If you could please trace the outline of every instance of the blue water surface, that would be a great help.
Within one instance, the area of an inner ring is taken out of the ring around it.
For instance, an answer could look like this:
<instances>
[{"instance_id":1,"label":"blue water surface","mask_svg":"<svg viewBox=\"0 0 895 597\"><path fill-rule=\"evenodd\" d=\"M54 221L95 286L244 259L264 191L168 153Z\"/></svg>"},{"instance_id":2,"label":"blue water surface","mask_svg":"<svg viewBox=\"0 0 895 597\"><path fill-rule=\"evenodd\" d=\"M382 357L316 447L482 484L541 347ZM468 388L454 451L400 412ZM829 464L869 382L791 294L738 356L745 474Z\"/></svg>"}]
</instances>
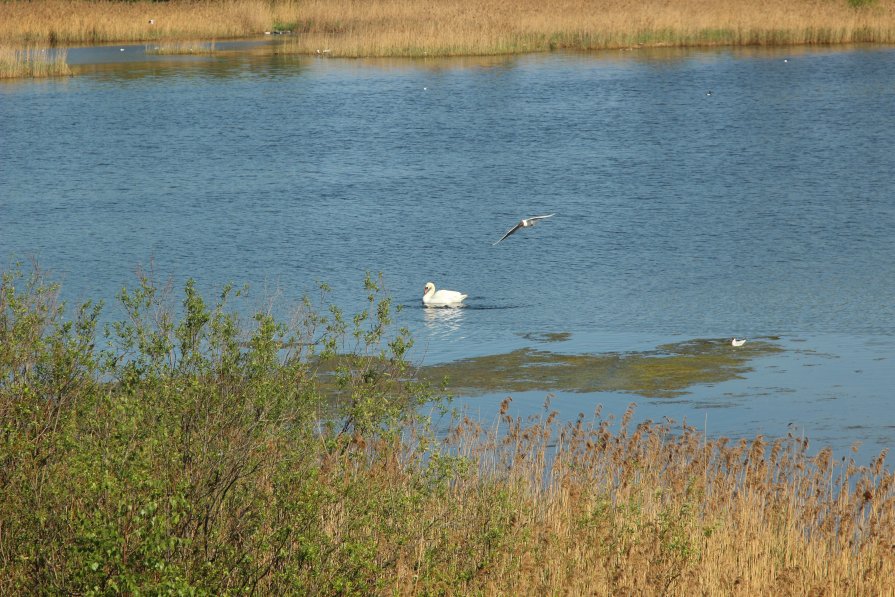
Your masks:
<instances>
[{"instance_id":1,"label":"blue water surface","mask_svg":"<svg viewBox=\"0 0 895 597\"><path fill-rule=\"evenodd\" d=\"M364 272L380 272L417 341L413 358L427 364L532 345L571 353L648 350L664 342L689 339L775 336L784 353L758 360L746 378L694 388L678 399L650 399L628 394L556 394L552 404L568 419L602 404L619 415L634 400L640 417L685 419L718 434L797 433L841 450L860 440L864 458L895 444L895 367L895 48L622 51L438 60L348 60L247 53L197 57L147 57L140 46L70 49L73 79L0 83L0 261L34 259L60 283L69 302L102 298L115 318L114 294L135 282L135 269L148 268L179 286L190 276L211 296L227 282L247 283L258 306L271 297L290 305L323 281L333 286L333 299L348 311L362 308ZM435 312L421 308L422 287L429 282L470 294L465 310ZM492 246L520 217L549 213L557 216ZM465 400L460 403L490 419L503 394ZM541 408L544 394L515 395L514 407L521 415ZM542 345L533 337L550 332L571 332L568 342Z\"/></svg>"}]
</instances>

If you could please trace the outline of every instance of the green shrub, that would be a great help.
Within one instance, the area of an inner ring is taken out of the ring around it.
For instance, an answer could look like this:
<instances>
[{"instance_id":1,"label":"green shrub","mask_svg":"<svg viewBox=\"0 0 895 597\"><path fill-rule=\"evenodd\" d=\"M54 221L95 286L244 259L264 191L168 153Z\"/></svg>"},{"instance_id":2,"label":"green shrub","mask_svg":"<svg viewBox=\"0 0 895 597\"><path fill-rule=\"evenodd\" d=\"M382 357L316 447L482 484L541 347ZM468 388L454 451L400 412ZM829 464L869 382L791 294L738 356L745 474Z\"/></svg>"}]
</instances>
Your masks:
<instances>
[{"instance_id":1,"label":"green shrub","mask_svg":"<svg viewBox=\"0 0 895 597\"><path fill-rule=\"evenodd\" d=\"M126 317L97 332L102 306L85 302L69 321L57 299L59 290L36 271L27 275L20 268L3 276L0 286L0 488L0 592L229 594L278 587L361 594L373 590L382 565L379 538L395 511L410 510L419 499L399 486L375 488L365 470L372 461L394 462L401 450L398 431L419 406L435 396L415 380L404 356L411 343L406 330L393 327L391 301L382 294L381 281L367 277L368 307L348 321L336 306L327 306L325 287L318 305L306 298L289 324L278 321L267 311L255 313L247 326L230 303L242 294L227 286L211 306L189 280L180 306L174 306L166 289L147 276L118 296ZM412 486L427 492L423 482Z\"/></svg>"}]
</instances>

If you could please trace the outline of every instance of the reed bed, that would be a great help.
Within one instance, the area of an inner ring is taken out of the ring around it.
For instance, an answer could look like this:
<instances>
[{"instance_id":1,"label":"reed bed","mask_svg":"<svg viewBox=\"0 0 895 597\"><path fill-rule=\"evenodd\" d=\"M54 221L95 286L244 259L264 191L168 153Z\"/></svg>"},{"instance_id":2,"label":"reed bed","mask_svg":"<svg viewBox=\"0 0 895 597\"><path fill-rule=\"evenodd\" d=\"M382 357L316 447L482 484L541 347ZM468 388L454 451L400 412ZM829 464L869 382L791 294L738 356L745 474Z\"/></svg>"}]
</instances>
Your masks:
<instances>
[{"instance_id":1,"label":"reed bed","mask_svg":"<svg viewBox=\"0 0 895 597\"><path fill-rule=\"evenodd\" d=\"M67 63L67 51L63 49L55 49L37 46L27 46L23 48L0 46L0 78L35 78L65 76L70 76L72 72Z\"/></svg>"},{"instance_id":2,"label":"reed bed","mask_svg":"<svg viewBox=\"0 0 895 597\"><path fill-rule=\"evenodd\" d=\"M586 50L635 47L676 46L820 44L895 41L895 1L881 0L858 10L846 1L798 0L791 2L753 2L693 0L630 2L623 1L553 0L547 3L530 0L509 4L488 0L452 0L426 5L388 0L368 2L312 0L303 4L297 31L303 33L286 46L294 51L308 54L327 47L333 56L414 56L523 53L565 49Z\"/></svg>"},{"instance_id":3,"label":"reed bed","mask_svg":"<svg viewBox=\"0 0 895 597\"><path fill-rule=\"evenodd\" d=\"M0 3L0 38L10 43L42 42L52 44L97 43L108 42L237 38L263 34L277 18L270 3L260 0L198 1L148 2L144 1L128 2L80 0L13 0Z\"/></svg>"},{"instance_id":4,"label":"reed bed","mask_svg":"<svg viewBox=\"0 0 895 597\"><path fill-rule=\"evenodd\" d=\"M808 0L739 2L735 0L647 0L636 4L623 0L522 0L510 4L496 0L450 0L434 3L405 0L310 0L301 2L249 0L144 2L120 2L77 0L14 0L0 3L0 38L12 42L64 43L206 38L234 38L258 35L270 30L292 30L297 34L285 50L308 54L328 49L333 56L394 56L485 55L545 51L562 48L579 50L663 46L895 43L895 0Z\"/></svg>"},{"instance_id":5,"label":"reed bed","mask_svg":"<svg viewBox=\"0 0 895 597\"><path fill-rule=\"evenodd\" d=\"M810 454L807 439L791 437L769 440L761 436L750 439L709 438L692 426L647 421L633 425L634 405L617 422L598 411L563 426L555 423L557 413L548 411L526 421L507 415L508 399L495 426L466 418L455 425L445 447L471 464L471 473L454 480L448 500L422 515L422 523L438 526L445 546L458 545L456 553L468 547L469 537L489 533L493 537L483 578L459 590L481 590L503 594L703 595L882 595L891 590L895 564L895 477L884 467L885 452L864 468L845 458L834 462L829 448ZM481 511L488 511L488 521L471 522ZM432 545L419 545L421 554Z\"/></svg>"}]
</instances>

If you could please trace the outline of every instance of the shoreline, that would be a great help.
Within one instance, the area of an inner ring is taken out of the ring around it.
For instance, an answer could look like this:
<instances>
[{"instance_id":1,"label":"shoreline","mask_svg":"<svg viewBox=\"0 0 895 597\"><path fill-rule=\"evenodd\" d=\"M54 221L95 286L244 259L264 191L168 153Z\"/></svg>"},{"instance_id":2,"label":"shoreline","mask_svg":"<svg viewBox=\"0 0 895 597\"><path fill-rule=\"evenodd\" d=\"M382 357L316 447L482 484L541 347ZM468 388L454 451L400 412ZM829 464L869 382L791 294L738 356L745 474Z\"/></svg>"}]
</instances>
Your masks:
<instances>
[{"instance_id":1,"label":"shoreline","mask_svg":"<svg viewBox=\"0 0 895 597\"><path fill-rule=\"evenodd\" d=\"M878 42L747 44L713 44L685 45L661 44L620 47L590 48L562 47L498 53L430 53L426 51L410 53L380 54L341 54L330 50L308 49L295 42L273 43L269 36L250 35L245 37L179 40L74 42L54 46L26 44L20 46L0 45L0 81L69 77L78 76L83 68L93 62L76 59L68 52L89 51L102 48L144 47L140 54L145 60L151 57L192 55L219 56L246 54L265 56L276 55L299 57L338 58L365 61L428 61L459 60L482 61L505 60L526 56L544 56L554 53L569 53L594 56L609 52L632 56L661 52L726 51L745 53L776 50L781 52L794 53L828 50L855 50L861 48L883 50L895 44Z\"/></svg>"},{"instance_id":2,"label":"shoreline","mask_svg":"<svg viewBox=\"0 0 895 597\"><path fill-rule=\"evenodd\" d=\"M510 9L495 0L453 0L433 6L414 2L374 1L360 5L348 2L310 2L238 0L225 4L207 2L111 2L104 0L38 0L31 2L12 1L0 4L0 46L19 47L139 42L145 43L252 39L279 31L289 33L279 51L298 54L326 53L334 57L475 56L537 53L554 50L590 50L665 47L708 47L834 45L861 43L895 44L895 0L837 0L833 3L799 0L783 5L743 4L728 0L712 3L697 0L649 1L636 7L614 0L595 5L577 0L553 0L547 4L524 0Z\"/></svg>"},{"instance_id":3,"label":"shoreline","mask_svg":"<svg viewBox=\"0 0 895 597\"><path fill-rule=\"evenodd\" d=\"M660 48L835 46L863 44L895 45L895 0L802 0L776 5L738 3L734 0L670 0L650 0L632 7L623 0L604 0L598 5L586 0L551 0L547 5L533 0L523 0L509 8L497 0L448 0L433 6L410 0L373 0L359 5L348 0L296 2L292 0L233 0L225 4L208 1L126 2L103 0L16 0L0 3L0 78L14 79L73 75L65 63L46 61L53 49L83 45L143 43L156 44L162 54L190 54L199 43L204 54L215 54L217 41L242 41L284 35L273 51L282 54L354 58L412 58L509 56L564 51L634 50Z\"/></svg>"}]
</instances>

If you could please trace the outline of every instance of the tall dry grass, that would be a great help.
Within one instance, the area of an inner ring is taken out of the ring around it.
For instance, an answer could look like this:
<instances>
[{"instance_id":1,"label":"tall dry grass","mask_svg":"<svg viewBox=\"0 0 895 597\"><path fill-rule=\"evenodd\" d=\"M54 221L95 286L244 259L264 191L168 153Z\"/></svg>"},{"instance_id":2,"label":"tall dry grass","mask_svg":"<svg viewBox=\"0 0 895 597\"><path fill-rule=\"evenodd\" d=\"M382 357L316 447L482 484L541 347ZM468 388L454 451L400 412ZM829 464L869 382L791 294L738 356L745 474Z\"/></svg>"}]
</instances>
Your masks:
<instances>
[{"instance_id":1,"label":"tall dry grass","mask_svg":"<svg viewBox=\"0 0 895 597\"><path fill-rule=\"evenodd\" d=\"M589 49L652 46L824 44L866 42L895 43L895 0L748 0L647 0L635 4L625 0L521 0L509 3L498 0L447 0L432 3L407 0L310 0L301 2L252 0L143 2L120 2L73 0L16 0L0 3L0 38L12 42L35 41L61 43L201 38L228 38L258 35L269 29L293 29L297 34L288 51L312 53L325 49L338 56L480 55L540 51L558 48Z\"/></svg>"},{"instance_id":2,"label":"tall dry grass","mask_svg":"<svg viewBox=\"0 0 895 597\"><path fill-rule=\"evenodd\" d=\"M447 442L452 452L472 465L468 474L455 476L445 497L425 504L416 517L416 542L400 549L405 560L387 591L412 595L416 590L497 594L706 595L891 595L895 568L895 476L884 467L885 452L866 468L845 459L834 462L829 448L811 456L807 441L797 438L736 440L707 438L697 428L650 422L632 425L633 407L618 421L596 415L558 426L553 412L525 422L507 415L507 400L495 427L468 418L455 425ZM435 582L421 588L419 578L434 579L436 568L466 572L468 580L451 586Z\"/></svg>"},{"instance_id":3,"label":"tall dry grass","mask_svg":"<svg viewBox=\"0 0 895 597\"><path fill-rule=\"evenodd\" d=\"M23 48L0 46L0 79L7 78L34 78L58 76L67 76L72 74L67 62L67 51L63 49L52 49L47 47L33 46L27 46Z\"/></svg>"},{"instance_id":4,"label":"tall dry grass","mask_svg":"<svg viewBox=\"0 0 895 597\"><path fill-rule=\"evenodd\" d=\"M262 0L225 0L221 2L199 1L147 2L143 1L129 2L78 0L48 0L26 1L15 0L0 3L0 38L9 42L40 42L54 44L64 44L84 42L137 41L165 39L236 38L261 34L270 27L276 16L271 4Z\"/></svg>"},{"instance_id":5,"label":"tall dry grass","mask_svg":"<svg viewBox=\"0 0 895 597\"><path fill-rule=\"evenodd\" d=\"M356 56L500 54L567 48L580 50L645 46L819 44L895 41L895 1L883 0L857 10L846 1L800 0L781 2L722 0L651 0L635 3L619 0L553 0L547 3L534 0L506 3L493 0L451 0L435 3L377 0L370 2L312 0L302 5L299 26L300 34L291 46L298 52L311 52L328 47L333 55Z\"/></svg>"}]
</instances>

